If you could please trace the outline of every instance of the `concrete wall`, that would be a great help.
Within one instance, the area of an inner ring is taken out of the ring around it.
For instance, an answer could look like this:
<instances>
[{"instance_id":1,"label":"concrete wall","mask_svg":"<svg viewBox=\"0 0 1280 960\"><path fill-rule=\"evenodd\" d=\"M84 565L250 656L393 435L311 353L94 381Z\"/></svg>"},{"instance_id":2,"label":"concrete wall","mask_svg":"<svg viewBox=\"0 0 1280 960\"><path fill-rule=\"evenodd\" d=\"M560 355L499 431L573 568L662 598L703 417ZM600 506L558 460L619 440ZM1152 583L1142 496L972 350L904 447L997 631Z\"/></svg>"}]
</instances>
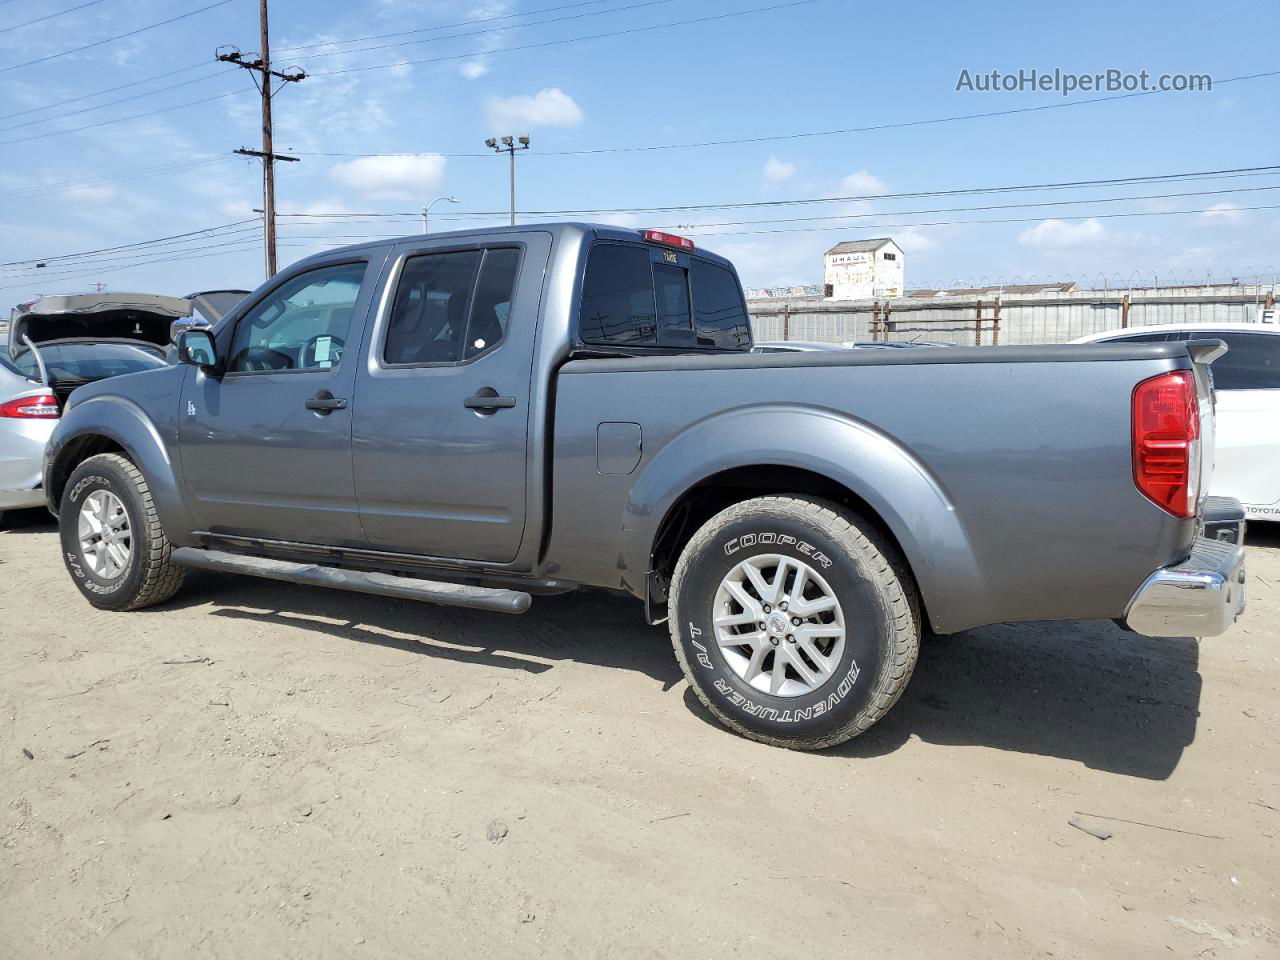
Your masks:
<instances>
[{"instance_id":1,"label":"concrete wall","mask_svg":"<svg viewBox=\"0 0 1280 960\"><path fill-rule=\"evenodd\" d=\"M1045 292L1001 299L998 340L1001 345L1066 342L1085 335L1121 328L1126 294L1129 300L1128 327L1171 323L1260 322L1269 292L1274 299L1280 288L1270 285L1226 285L1196 288L1185 287L1116 291ZM841 302L804 298L747 301L756 340L800 340L838 342L875 339L944 341L974 346L979 301L982 306L981 345L991 345L995 337L992 320L996 298L903 298ZM873 329L877 320L883 321L887 308L889 321L887 337L881 321L878 336ZM1280 311L1272 309L1270 322L1280 322Z\"/></svg>"}]
</instances>

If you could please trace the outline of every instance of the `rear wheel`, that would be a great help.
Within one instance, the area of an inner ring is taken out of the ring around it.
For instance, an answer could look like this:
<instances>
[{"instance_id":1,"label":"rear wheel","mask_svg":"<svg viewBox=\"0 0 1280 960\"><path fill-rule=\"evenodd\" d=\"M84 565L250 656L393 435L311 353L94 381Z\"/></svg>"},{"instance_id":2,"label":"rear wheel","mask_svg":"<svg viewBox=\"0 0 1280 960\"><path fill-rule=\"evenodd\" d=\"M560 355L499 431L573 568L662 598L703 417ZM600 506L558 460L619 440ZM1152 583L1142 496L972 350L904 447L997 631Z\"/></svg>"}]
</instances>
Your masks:
<instances>
[{"instance_id":1,"label":"rear wheel","mask_svg":"<svg viewBox=\"0 0 1280 960\"><path fill-rule=\"evenodd\" d=\"M60 511L60 533L64 562L79 590L96 607L113 610L138 609L168 600L181 585L186 571L171 562L171 547L161 527L145 477L129 459L116 454L103 454L86 459L73 472L66 485Z\"/></svg>"},{"instance_id":2,"label":"rear wheel","mask_svg":"<svg viewBox=\"0 0 1280 960\"><path fill-rule=\"evenodd\" d=\"M669 615L673 646L692 690L723 724L751 739L795 749L823 749L857 736L878 721L897 700L909 680L919 650L919 610L910 576L895 549L866 521L835 503L799 497L764 497L734 505L711 519L695 534L678 561L671 585Z\"/></svg>"}]
</instances>

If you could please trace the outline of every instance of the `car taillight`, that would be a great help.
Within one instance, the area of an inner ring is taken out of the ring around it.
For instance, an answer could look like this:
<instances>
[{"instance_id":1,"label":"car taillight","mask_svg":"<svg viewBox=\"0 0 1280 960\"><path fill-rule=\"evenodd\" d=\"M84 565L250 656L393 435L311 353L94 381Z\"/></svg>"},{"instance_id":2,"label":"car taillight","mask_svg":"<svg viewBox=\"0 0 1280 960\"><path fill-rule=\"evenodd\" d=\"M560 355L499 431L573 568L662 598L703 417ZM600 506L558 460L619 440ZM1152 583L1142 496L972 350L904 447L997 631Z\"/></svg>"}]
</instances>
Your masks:
<instances>
[{"instance_id":1,"label":"car taillight","mask_svg":"<svg viewBox=\"0 0 1280 960\"><path fill-rule=\"evenodd\" d=\"M687 250L695 249L695 243L688 238L656 230L643 230L643 236L646 241Z\"/></svg>"},{"instance_id":2,"label":"car taillight","mask_svg":"<svg viewBox=\"0 0 1280 960\"><path fill-rule=\"evenodd\" d=\"M29 396L11 400L0 405L0 417L7 418L30 419L51 419L60 417L57 399L52 393Z\"/></svg>"},{"instance_id":3,"label":"car taillight","mask_svg":"<svg viewBox=\"0 0 1280 960\"><path fill-rule=\"evenodd\" d=\"M1200 417L1194 374L1180 369L1142 381L1134 390L1132 408L1132 440L1134 477L1137 487L1143 494L1172 515L1182 518L1195 517L1199 494L1201 460Z\"/></svg>"}]
</instances>

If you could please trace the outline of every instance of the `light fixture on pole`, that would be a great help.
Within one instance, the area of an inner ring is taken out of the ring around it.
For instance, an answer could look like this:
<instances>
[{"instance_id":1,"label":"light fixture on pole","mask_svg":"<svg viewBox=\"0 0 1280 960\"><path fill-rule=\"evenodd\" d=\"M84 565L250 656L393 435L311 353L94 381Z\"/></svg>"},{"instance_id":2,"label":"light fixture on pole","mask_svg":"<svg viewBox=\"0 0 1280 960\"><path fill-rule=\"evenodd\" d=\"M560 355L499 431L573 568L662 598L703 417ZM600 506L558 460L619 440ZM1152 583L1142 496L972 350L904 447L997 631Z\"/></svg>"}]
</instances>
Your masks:
<instances>
[{"instance_id":1,"label":"light fixture on pole","mask_svg":"<svg viewBox=\"0 0 1280 960\"><path fill-rule=\"evenodd\" d=\"M452 203L456 204L460 202L455 197L449 196L444 197L438 197L434 199L425 206L422 211L422 216L423 234L429 233L428 226L428 217L429 211L434 204L443 200Z\"/></svg>"},{"instance_id":2,"label":"light fixture on pole","mask_svg":"<svg viewBox=\"0 0 1280 960\"><path fill-rule=\"evenodd\" d=\"M515 154L517 150L526 150L530 148L530 137L526 134L517 138L509 135L498 138L488 138L484 144L499 153L508 152L510 161L510 225L515 225L516 198L515 179Z\"/></svg>"}]
</instances>

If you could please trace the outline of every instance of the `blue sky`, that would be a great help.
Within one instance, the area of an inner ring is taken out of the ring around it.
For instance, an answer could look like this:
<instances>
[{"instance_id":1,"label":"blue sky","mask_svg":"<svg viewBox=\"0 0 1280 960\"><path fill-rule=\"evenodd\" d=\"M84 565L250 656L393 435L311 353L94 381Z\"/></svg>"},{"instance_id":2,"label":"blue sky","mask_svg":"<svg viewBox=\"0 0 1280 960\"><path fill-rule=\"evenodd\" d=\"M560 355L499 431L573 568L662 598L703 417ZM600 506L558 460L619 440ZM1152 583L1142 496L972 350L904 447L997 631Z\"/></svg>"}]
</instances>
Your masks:
<instances>
[{"instance_id":1,"label":"blue sky","mask_svg":"<svg viewBox=\"0 0 1280 960\"><path fill-rule=\"evenodd\" d=\"M679 227L735 261L749 286L820 281L822 251L839 240L890 234L907 250L907 286L1063 278L1116 285L1271 274L1280 269L1280 218L1280 192L1276 174L1009 194L896 199L888 194L1208 171L1278 163L1277 77L1222 84L1226 78L1277 68L1269 47L1280 26L1280 3L873 4L830 0L599 39L514 50L554 41L763 8L784 0L599 0L272 0L272 40L277 66L298 64L313 75L276 96L276 148L303 158L278 170L278 207L287 214L411 213L436 196L459 198L433 207L432 231L501 221L507 201L506 160L484 154L488 135L529 132L534 148L518 162L520 209L545 210L754 203L855 196L874 199L804 205L578 216L637 226ZM20 262L128 244L246 220L261 203L259 166L229 151L259 145L258 105L248 73L212 61L219 43L257 50L257 0L235 0L155 30L27 67L21 64L186 13L216 0L2 0L0 9L0 262L0 301L106 286L167 293L260 283L263 263L253 223L162 245L33 266ZM569 155L560 152L742 139L898 123L1083 100L1096 94L955 91L964 69L1210 73L1218 82L1212 92L1159 94L1002 117L728 146ZM365 236L419 232L416 218L285 216L281 222L281 263ZM431 27L446 29L353 44L341 41ZM1074 205L977 211L973 207L1065 201ZM4 28L83 4L82 8L27 27ZM354 70L428 58L434 63ZM859 218L779 222L815 216Z\"/></svg>"}]
</instances>

